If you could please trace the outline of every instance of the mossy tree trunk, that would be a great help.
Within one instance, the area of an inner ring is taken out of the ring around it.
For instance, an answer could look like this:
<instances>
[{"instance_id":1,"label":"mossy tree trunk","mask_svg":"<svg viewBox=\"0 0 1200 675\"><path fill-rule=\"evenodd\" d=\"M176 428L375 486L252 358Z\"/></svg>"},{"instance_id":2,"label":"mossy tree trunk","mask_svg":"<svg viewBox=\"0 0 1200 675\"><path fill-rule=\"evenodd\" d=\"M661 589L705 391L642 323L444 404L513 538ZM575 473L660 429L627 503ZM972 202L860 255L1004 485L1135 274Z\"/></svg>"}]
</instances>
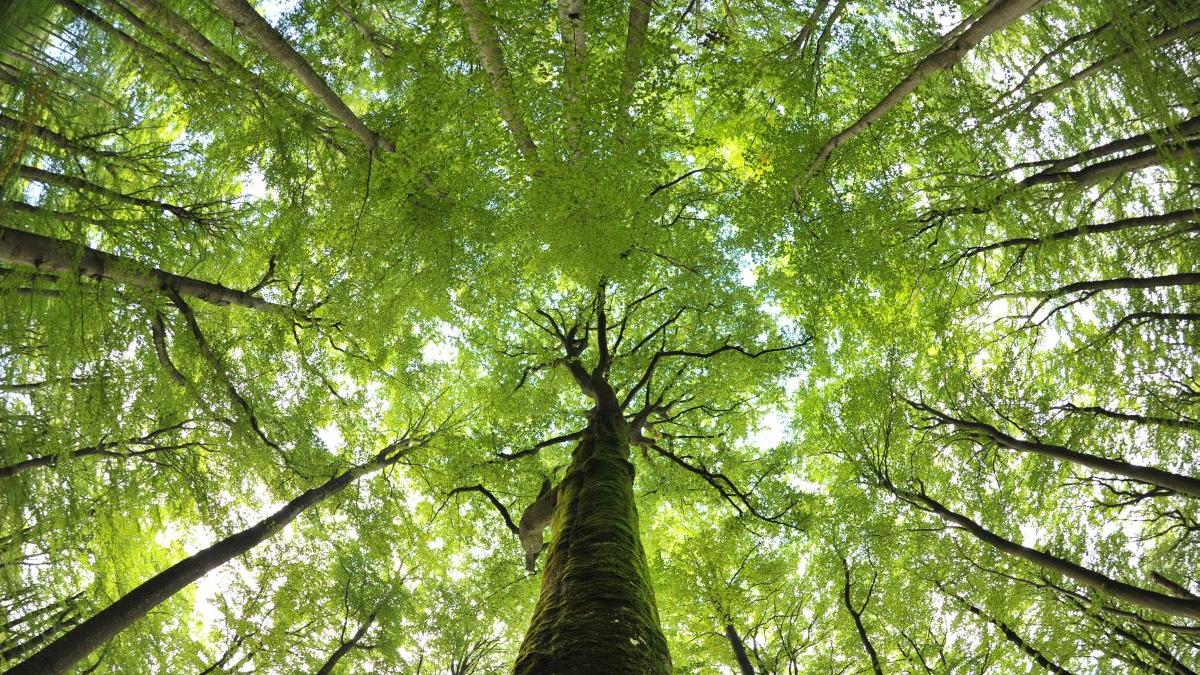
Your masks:
<instances>
[{"instance_id":1,"label":"mossy tree trunk","mask_svg":"<svg viewBox=\"0 0 1200 675\"><path fill-rule=\"evenodd\" d=\"M516 675L587 675L593 673L668 674L671 670L670 655L661 629L648 567L639 534L639 524L633 489L634 468L629 460L630 442L629 429L612 388L602 378L592 376L591 392L596 403L589 424L573 454L573 461L559 486L552 528L552 540L544 567L540 596L515 666Z\"/></svg>"}]
</instances>

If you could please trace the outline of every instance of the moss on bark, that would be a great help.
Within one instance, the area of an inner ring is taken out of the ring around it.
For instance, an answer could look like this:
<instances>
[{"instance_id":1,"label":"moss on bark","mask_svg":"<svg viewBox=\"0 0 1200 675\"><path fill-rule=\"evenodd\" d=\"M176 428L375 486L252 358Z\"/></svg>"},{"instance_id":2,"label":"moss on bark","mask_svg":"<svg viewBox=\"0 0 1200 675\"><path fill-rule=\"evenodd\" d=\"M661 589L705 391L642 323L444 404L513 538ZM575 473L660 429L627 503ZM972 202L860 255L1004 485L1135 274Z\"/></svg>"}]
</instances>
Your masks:
<instances>
[{"instance_id":1,"label":"moss on bark","mask_svg":"<svg viewBox=\"0 0 1200 675\"><path fill-rule=\"evenodd\" d=\"M559 487L558 500L552 525L553 535L544 569L540 596L514 669L516 675L666 674L671 672L670 656L661 628L648 568L639 535L638 517L633 491L634 466L629 462L629 432L614 399L601 396L590 425L573 454L573 461Z\"/></svg>"}]
</instances>

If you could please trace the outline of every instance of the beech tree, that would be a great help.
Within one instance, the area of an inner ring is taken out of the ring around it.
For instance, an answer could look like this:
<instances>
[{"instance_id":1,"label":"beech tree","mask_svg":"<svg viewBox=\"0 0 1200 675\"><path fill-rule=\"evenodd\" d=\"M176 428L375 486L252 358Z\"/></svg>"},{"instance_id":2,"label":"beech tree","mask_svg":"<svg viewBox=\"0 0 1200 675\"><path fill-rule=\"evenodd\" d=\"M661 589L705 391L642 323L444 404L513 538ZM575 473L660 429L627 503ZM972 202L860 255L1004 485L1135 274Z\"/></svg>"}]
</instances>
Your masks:
<instances>
[{"instance_id":1,"label":"beech tree","mask_svg":"<svg viewBox=\"0 0 1200 675\"><path fill-rule=\"evenodd\" d=\"M896 0L523 2L22 0L0 5L0 671L19 673L648 673L1173 673L1200 671L1200 360L1200 8L1181 0Z\"/></svg>"}]
</instances>

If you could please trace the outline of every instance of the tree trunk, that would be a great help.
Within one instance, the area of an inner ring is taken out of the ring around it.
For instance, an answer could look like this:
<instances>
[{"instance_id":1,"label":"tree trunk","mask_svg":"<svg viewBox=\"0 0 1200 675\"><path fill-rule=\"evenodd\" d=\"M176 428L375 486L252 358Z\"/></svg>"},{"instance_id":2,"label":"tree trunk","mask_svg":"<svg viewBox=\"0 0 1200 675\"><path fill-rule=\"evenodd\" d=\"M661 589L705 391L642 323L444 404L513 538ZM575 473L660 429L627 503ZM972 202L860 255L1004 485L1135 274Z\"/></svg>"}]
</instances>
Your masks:
<instances>
[{"instance_id":1,"label":"tree trunk","mask_svg":"<svg viewBox=\"0 0 1200 675\"><path fill-rule=\"evenodd\" d=\"M1200 209L1186 209L1165 214L1127 218L1109 222L1070 228L1051 233L1042 237L1018 237L970 248L960 257L963 259L1001 248L1019 246L1026 247L1043 245L1051 241L1060 241L1091 234L1114 232L1129 229L1167 225L1200 219Z\"/></svg>"},{"instance_id":2,"label":"tree trunk","mask_svg":"<svg viewBox=\"0 0 1200 675\"><path fill-rule=\"evenodd\" d=\"M373 612L349 640L342 643L330 656L315 675L330 675L341 660L348 653L359 646L362 639L376 620L376 616Z\"/></svg>"},{"instance_id":3,"label":"tree trunk","mask_svg":"<svg viewBox=\"0 0 1200 675\"><path fill-rule=\"evenodd\" d=\"M740 671L742 675L755 675L755 671L748 657L743 641L732 624L725 625L725 635L729 641Z\"/></svg>"},{"instance_id":4,"label":"tree trunk","mask_svg":"<svg viewBox=\"0 0 1200 675\"><path fill-rule=\"evenodd\" d=\"M141 584L31 657L7 671L7 675L58 675L66 672L92 652L176 593L216 568L248 551L275 534L311 507L340 491L360 478L377 472L411 451L412 445L398 447L394 444L370 461L351 468L317 487L307 490L274 513L248 528L232 535L179 562Z\"/></svg>"},{"instance_id":5,"label":"tree trunk","mask_svg":"<svg viewBox=\"0 0 1200 675\"><path fill-rule=\"evenodd\" d=\"M169 273L126 257L107 253L73 242L56 239L16 229L0 226L0 263L32 268L59 274L75 274L96 279L107 279L145 290L173 290L180 295L197 298L216 305L237 305L251 309L288 315L297 314L292 308L270 302L249 293L208 282Z\"/></svg>"},{"instance_id":6,"label":"tree trunk","mask_svg":"<svg viewBox=\"0 0 1200 675\"><path fill-rule=\"evenodd\" d=\"M845 129L828 140L807 169L802 180L806 181L822 168L836 148L864 131L912 93L930 76L948 69L957 63L987 36L1002 29L1012 22L1043 4L1047 0L1001 0L968 27L951 43L939 48L919 62L908 75L898 84L873 108Z\"/></svg>"},{"instance_id":7,"label":"tree trunk","mask_svg":"<svg viewBox=\"0 0 1200 675\"><path fill-rule=\"evenodd\" d=\"M309 91L326 105L330 112L359 138L370 152L380 149L390 152L395 151L395 145L366 126L330 87L327 83L273 26L257 13L253 6L244 0L214 0L213 4L232 21L238 31L253 41L295 76Z\"/></svg>"},{"instance_id":8,"label":"tree trunk","mask_svg":"<svg viewBox=\"0 0 1200 675\"><path fill-rule=\"evenodd\" d=\"M912 493L894 489L897 495L923 509L936 514L944 520L965 530L978 539L998 550L1069 578L1108 596L1148 609L1172 615L1200 620L1200 599L1179 598L1145 589L1113 579L1095 571L1059 557L1015 543L988 530L968 517L953 511L934 499L922 493Z\"/></svg>"},{"instance_id":9,"label":"tree trunk","mask_svg":"<svg viewBox=\"0 0 1200 675\"><path fill-rule=\"evenodd\" d=\"M843 604L852 618L860 641L870 660L872 671L876 675L884 675L877 651L870 639L862 619L862 614L865 610L870 600L870 591L861 608L855 609L852 599L852 585L850 568L847 561L843 559L844 584L842 590Z\"/></svg>"},{"instance_id":10,"label":"tree trunk","mask_svg":"<svg viewBox=\"0 0 1200 675\"><path fill-rule=\"evenodd\" d=\"M148 210L152 213L167 211L180 220L203 224L209 218L186 207L122 193L78 177L55 173L31 166L22 165L17 168L17 172L22 178L45 185L61 187L94 194L113 201L140 207Z\"/></svg>"},{"instance_id":11,"label":"tree trunk","mask_svg":"<svg viewBox=\"0 0 1200 675\"><path fill-rule=\"evenodd\" d=\"M558 490L551 543L544 568L540 596L514 668L515 675L581 675L636 672L641 675L665 675L671 672L671 661L661 628L648 568L639 535L638 515L633 492L633 467L629 460L629 431L612 388L602 381L593 383L597 405Z\"/></svg>"},{"instance_id":12,"label":"tree trunk","mask_svg":"<svg viewBox=\"0 0 1200 675\"><path fill-rule=\"evenodd\" d=\"M1139 481L1193 497L1200 498L1200 479L1149 467L1075 451L1063 446L1019 439L1009 435L986 423L955 418L921 403L909 401L915 408L929 413L942 422L958 429L978 433L1000 446L1013 450L1037 454L1054 459L1067 461L1128 479ZM1193 275L1200 279L1200 274Z\"/></svg>"},{"instance_id":13,"label":"tree trunk","mask_svg":"<svg viewBox=\"0 0 1200 675\"><path fill-rule=\"evenodd\" d=\"M499 111L523 158L530 160L537 160L537 147L518 109L516 97L510 78L510 74L504 63L499 39L483 4L483 0L458 0L466 19L468 36L479 52L481 64L488 77L492 89L499 101Z\"/></svg>"},{"instance_id":14,"label":"tree trunk","mask_svg":"<svg viewBox=\"0 0 1200 675\"><path fill-rule=\"evenodd\" d=\"M1009 626L998 619L987 614L982 610L960 596L955 594L951 595L978 617L1000 629L1007 640L1036 662L1039 666L1056 675L1072 675L1074 674L1053 662L1040 651L1027 642Z\"/></svg>"}]
</instances>

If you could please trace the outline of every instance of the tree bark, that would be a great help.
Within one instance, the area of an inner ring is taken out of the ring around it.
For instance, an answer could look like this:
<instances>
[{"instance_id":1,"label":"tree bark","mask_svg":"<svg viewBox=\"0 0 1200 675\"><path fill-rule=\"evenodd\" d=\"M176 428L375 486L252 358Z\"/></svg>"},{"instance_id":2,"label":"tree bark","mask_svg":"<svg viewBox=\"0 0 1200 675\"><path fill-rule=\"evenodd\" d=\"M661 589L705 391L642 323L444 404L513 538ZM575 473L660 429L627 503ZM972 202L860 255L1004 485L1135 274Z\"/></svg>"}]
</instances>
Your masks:
<instances>
[{"instance_id":1,"label":"tree bark","mask_svg":"<svg viewBox=\"0 0 1200 675\"><path fill-rule=\"evenodd\" d=\"M993 296L995 298L1007 298L1030 297L1047 299L1079 292L1095 292L1105 290L1128 289L1152 289L1177 286L1193 286L1200 285L1200 272L1186 272L1153 277L1130 277L1111 279L1093 280L1077 282L1053 289L1036 291L1006 293Z\"/></svg>"},{"instance_id":2,"label":"tree bark","mask_svg":"<svg viewBox=\"0 0 1200 675\"><path fill-rule=\"evenodd\" d=\"M68 188L83 192L89 192L111 200L159 212L166 211L182 221L203 222L206 218L186 207L130 195L108 188L78 177L48 171L35 167L22 165L17 168L17 172L22 178L42 184Z\"/></svg>"},{"instance_id":3,"label":"tree bark","mask_svg":"<svg viewBox=\"0 0 1200 675\"><path fill-rule=\"evenodd\" d=\"M1020 439L1013 437L986 423L955 418L921 403L910 401L911 406L928 413L941 422L950 426L982 435L1002 447L1023 452L1030 452L1054 459L1067 461L1093 469L1160 487L1193 497L1200 498L1200 479L1118 460L1110 459L1072 450L1064 446Z\"/></svg>"},{"instance_id":4,"label":"tree bark","mask_svg":"<svg viewBox=\"0 0 1200 675\"><path fill-rule=\"evenodd\" d=\"M852 583L850 569L848 564L844 558L842 562L844 575L844 582L842 592L843 604L852 618L860 641L870 660L872 670L875 675L883 675L883 670L876 649L871 641L861 617L870 599L870 592L861 609L856 609L853 603L851 592Z\"/></svg>"},{"instance_id":5,"label":"tree bark","mask_svg":"<svg viewBox=\"0 0 1200 675\"><path fill-rule=\"evenodd\" d=\"M671 661L660 623L649 572L639 534L638 515L633 492L633 467L628 458L630 450L629 431L612 388L600 377L592 377L591 386L596 404L588 427L573 454L572 462L559 486L553 525L553 537L545 564L540 595L526 636L516 661L514 675L583 675L617 673L664 675L671 672Z\"/></svg>"},{"instance_id":6,"label":"tree bark","mask_svg":"<svg viewBox=\"0 0 1200 675\"><path fill-rule=\"evenodd\" d=\"M161 65L172 69L175 75L181 74L166 57L152 48L140 42L128 34L108 22L88 8L72 0L55 0L61 5L85 21L95 26L100 30L114 39L124 44L134 51Z\"/></svg>"},{"instance_id":7,"label":"tree bark","mask_svg":"<svg viewBox=\"0 0 1200 675\"><path fill-rule=\"evenodd\" d=\"M1005 111L1021 107L1027 115L1051 96L1092 76L1109 66L1117 64L1136 54L1138 49L1158 48L1200 32L1200 17L1158 34L1137 47L1128 47L1109 57L1096 62L1074 73L1056 84L1037 91L1011 105L1005 107Z\"/></svg>"},{"instance_id":8,"label":"tree bark","mask_svg":"<svg viewBox=\"0 0 1200 675\"><path fill-rule=\"evenodd\" d=\"M41 455L5 466L0 466L0 478L8 478L36 468L55 465L64 457L75 459L91 456L102 456L116 458L125 458L138 457L196 447L199 443L182 443L158 446L152 443L155 437L168 432L182 429L184 425L179 424L159 429L140 437L121 442L106 442L60 454ZM147 449L121 452L115 449L126 445L150 445Z\"/></svg>"},{"instance_id":9,"label":"tree bark","mask_svg":"<svg viewBox=\"0 0 1200 675\"><path fill-rule=\"evenodd\" d=\"M896 488L892 488L897 495L915 505L937 515L945 521L954 524L995 549L1072 579L1101 593L1144 608L1172 615L1200 620L1200 599L1180 598L1148 590L1112 579L1100 573L1056 556L1012 542L988 530L968 517L953 511L926 494L903 491Z\"/></svg>"},{"instance_id":10,"label":"tree bark","mask_svg":"<svg viewBox=\"0 0 1200 675\"><path fill-rule=\"evenodd\" d=\"M1098 406L1089 406L1079 407L1072 405L1068 405L1063 408L1072 413L1096 415L1112 419L1144 425L1159 426L1170 428L1200 430L1200 421L1151 416L1115 411ZM1200 315L1197 315L1196 319L1200 319Z\"/></svg>"},{"instance_id":11,"label":"tree bark","mask_svg":"<svg viewBox=\"0 0 1200 675\"><path fill-rule=\"evenodd\" d=\"M256 43L288 70L315 96L323 102L334 116L352 131L362 142L370 152L380 149L390 152L396 151L394 143L371 130L349 108L312 67L305 58L294 49L288 41L245 0L213 0L213 4L232 21L237 30Z\"/></svg>"},{"instance_id":12,"label":"tree bark","mask_svg":"<svg viewBox=\"0 0 1200 675\"><path fill-rule=\"evenodd\" d=\"M564 52L564 68L562 82L564 97L564 126L572 161L578 158L581 152L582 132L582 113L581 97L586 81L584 62L587 52L586 36L583 17L584 5L583 0L557 0L560 36Z\"/></svg>"},{"instance_id":13,"label":"tree bark","mask_svg":"<svg viewBox=\"0 0 1200 675\"><path fill-rule=\"evenodd\" d=\"M505 66L498 38L491 22L491 17L487 16L482 0L458 0L465 16L469 38L479 51L481 64L498 99L500 114L515 142L522 157L528 160L537 160L537 147L523 119L518 112L516 97L513 90L509 72Z\"/></svg>"},{"instance_id":14,"label":"tree bark","mask_svg":"<svg viewBox=\"0 0 1200 675\"><path fill-rule=\"evenodd\" d=\"M1047 0L1005 0L998 3L962 32L957 38L922 59L904 79L898 84L876 105L848 127L828 140L818 153L806 171L803 180L806 181L822 168L836 148L864 131L912 93L930 76L948 69L957 63L987 36L1002 29L1015 20L1043 4Z\"/></svg>"},{"instance_id":15,"label":"tree bark","mask_svg":"<svg viewBox=\"0 0 1200 675\"><path fill-rule=\"evenodd\" d=\"M1047 184L1068 183L1081 187L1093 185L1107 178L1158 165L1170 160L1192 158L1200 148L1200 140L1191 140L1180 143L1172 143L1148 149L1129 155L1098 162L1073 171L1053 171L1049 169L1027 177L1017 184L1018 189Z\"/></svg>"},{"instance_id":16,"label":"tree bark","mask_svg":"<svg viewBox=\"0 0 1200 675\"><path fill-rule=\"evenodd\" d=\"M374 623L376 619L375 613L372 613L364 623L360 626L352 637L347 641L342 643L330 656L315 675L330 675L341 660L348 653L357 647L366 633Z\"/></svg>"},{"instance_id":17,"label":"tree bark","mask_svg":"<svg viewBox=\"0 0 1200 675\"><path fill-rule=\"evenodd\" d=\"M274 535L307 510L361 478L376 472L392 464L415 447L410 444L394 444L386 448L370 461L353 467L322 484L306 491L269 516L250 527L232 535L181 561L144 582L98 613L71 630L40 651L8 671L7 675L59 675L66 672L92 652L176 593L216 568L248 551Z\"/></svg>"},{"instance_id":18,"label":"tree bark","mask_svg":"<svg viewBox=\"0 0 1200 675\"><path fill-rule=\"evenodd\" d=\"M1081 163L1118 153L1154 145L1161 139L1186 139L1200 133L1200 116L1194 116L1177 124L1113 141L1056 161L1041 172L1051 174L1060 172Z\"/></svg>"},{"instance_id":19,"label":"tree bark","mask_svg":"<svg viewBox=\"0 0 1200 675\"><path fill-rule=\"evenodd\" d=\"M740 671L741 675L755 675L754 669L750 661L746 651L745 646L742 640L733 624L727 624L725 627L725 635L729 642Z\"/></svg>"},{"instance_id":20,"label":"tree bark","mask_svg":"<svg viewBox=\"0 0 1200 675\"><path fill-rule=\"evenodd\" d=\"M969 611L985 621L997 627L1002 633L1006 639L1037 663L1041 667L1056 675L1075 675L1070 671L1066 670L1049 659L1040 651L1027 642L1009 626L998 619L987 614L982 610L954 593L953 597L966 607Z\"/></svg>"},{"instance_id":21,"label":"tree bark","mask_svg":"<svg viewBox=\"0 0 1200 675\"><path fill-rule=\"evenodd\" d=\"M15 265L62 274L75 274L96 279L107 279L141 289L157 291L170 289L181 295L196 298L217 305L236 305L256 310L293 316L297 313L292 308L267 301L255 295L209 282L168 273L127 257L107 253L76 243L0 226L0 263Z\"/></svg>"},{"instance_id":22,"label":"tree bark","mask_svg":"<svg viewBox=\"0 0 1200 675\"><path fill-rule=\"evenodd\" d=\"M30 134L34 137L46 143L62 150L83 155L103 163L124 160L123 153L99 149L85 143L78 142L50 129L36 125L32 125ZM0 113L0 128L19 133L27 127L24 122Z\"/></svg>"},{"instance_id":23,"label":"tree bark","mask_svg":"<svg viewBox=\"0 0 1200 675\"><path fill-rule=\"evenodd\" d=\"M630 0L627 25L626 43L623 59L623 66L618 97L618 109L621 116L621 124L629 115L629 108L641 68L642 55L652 7L650 0Z\"/></svg>"},{"instance_id":24,"label":"tree bark","mask_svg":"<svg viewBox=\"0 0 1200 675\"><path fill-rule=\"evenodd\" d=\"M1070 228L1051 233L1042 237L1017 237L969 249L960 257L963 259L1001 248L1020 246L1026 247L1043 245L1052 241L1060 241L1096 233L1108 233L1130 229L1168 225L1200 219L1200 209L1187 209L1164 214L1127 218L1109 222Z\"/></svg>"}]
</instances>

